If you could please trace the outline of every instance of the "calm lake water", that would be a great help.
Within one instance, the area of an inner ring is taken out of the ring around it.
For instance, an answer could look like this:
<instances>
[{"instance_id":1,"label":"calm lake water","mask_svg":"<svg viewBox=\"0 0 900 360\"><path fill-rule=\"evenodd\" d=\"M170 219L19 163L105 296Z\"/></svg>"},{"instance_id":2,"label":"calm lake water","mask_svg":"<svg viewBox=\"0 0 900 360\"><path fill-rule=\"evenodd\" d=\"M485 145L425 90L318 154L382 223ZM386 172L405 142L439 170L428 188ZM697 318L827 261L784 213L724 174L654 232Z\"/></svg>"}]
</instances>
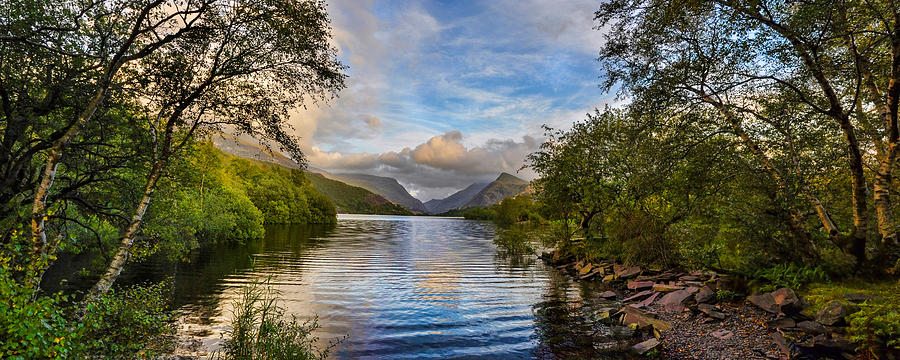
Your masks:
<instances>
[{"instance_id":1,"label":"calm lake water","mask_svg":"<svg viewBox=\"0 0 900 360\"><path fill-rule=\"evenodd\" d=\"M616 358L617 330L599 325L594 318L598 309L617 306L594 296L603 289L578 284L539 261L536 257L516 258L503 256L492 242L496 230L491 223L449 218L351 215L340 215L337 225L270 227L264 239L239 247L220 248L199 252L190 263L153 263L134 266L130 278L157 278L162 274L175 274L176 302L186 322L183 331L203 338L212 348L221 343L221 335L231 315L230 308L241 286L252 280L270 277L282 296L288 312L304 319L317 315L322 326L317 334L323 343L345 336L349 337L332 351L332 359L367 359L478 358L511 359L592 357Z\"/></svg>"}]
</instances>

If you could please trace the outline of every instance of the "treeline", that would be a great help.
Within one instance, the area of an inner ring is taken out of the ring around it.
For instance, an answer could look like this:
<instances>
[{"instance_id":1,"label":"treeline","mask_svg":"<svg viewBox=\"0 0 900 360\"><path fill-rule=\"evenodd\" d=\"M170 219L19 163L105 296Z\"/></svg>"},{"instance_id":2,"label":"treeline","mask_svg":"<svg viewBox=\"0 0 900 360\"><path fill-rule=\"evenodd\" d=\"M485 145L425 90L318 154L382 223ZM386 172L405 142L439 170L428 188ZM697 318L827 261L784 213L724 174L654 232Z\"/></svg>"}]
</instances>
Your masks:
<instances>
[{"instance_id":1,"label":"treeline","mask_svg":"<svg viewBox=\"0 0 900 360\"><path fill-rule=\"evenodd\" d=\"M647 0L606 2L596 13L596 20L607 32L605 45L599 50L605 90L617 90L625 106L597 111L566 131L549 129L542 149L529 157L529 166L541 175L536 184L540 201L555 208L554 218L571 221L570 236L587 237L586 256L613 255L631 262L662 265L691 264L731 269L748 268L779 262L829 266L834 273L896 273L899 267L895 205L900 194L893 175L900 146L897 105L900 101L900 7L895 4L878 2L811 3Z\"/></svg>"},{"instance_id":2,"label":"treeline","mask_svg":"<svg viewBox=\"0 0 900 360\"><path fill-rule=\"evenodd\" d=\"M196 142L207 134L223 131L252 137L290 155L297 163L306 164L297 138L290 135L289 112L299 106L332 98L344 85L344 67L337 59L323 0L295 0L260 2L144 0L85 1L25 0L0 4L0 297L0 353L5 358L150 358L171 335L163 285L109 292L128 262L158 252L176 257L203 242L241 241L261 236L263 223L334 221L334 206L312 188L301 172L230 158ZM100 270L92 287L83 294L50 294L41 290L42 276L64 252L75 252L92 247Z\"/></svg>"},{"instance_id":3,"label":"treeline","mask_svg":"<svg viewBox=\"0 0 900 360\"><path fill-rule=\"evenodd\" d=\"M540 214L539 204L536 204L530 195L519 195L519 196L507 198L496 204L485 207L476 207L452 210L442 215L445 216L461 216L466 219L475 220L489 220L502 227L508 227L519 223L530 222L539 224L545 221Z\"/></svg>"}]
</instances>

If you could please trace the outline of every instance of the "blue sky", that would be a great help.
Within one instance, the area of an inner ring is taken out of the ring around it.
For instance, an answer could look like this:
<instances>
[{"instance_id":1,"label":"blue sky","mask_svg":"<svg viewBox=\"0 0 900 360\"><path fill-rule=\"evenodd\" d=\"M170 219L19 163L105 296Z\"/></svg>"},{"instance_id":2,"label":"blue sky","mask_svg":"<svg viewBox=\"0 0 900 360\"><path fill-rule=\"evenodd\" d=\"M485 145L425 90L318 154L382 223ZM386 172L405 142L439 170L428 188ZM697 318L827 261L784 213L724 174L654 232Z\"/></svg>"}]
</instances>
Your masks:
<instances>
[{"instance_id":1,"label":"blue sky","mask_svg":"<svg viewBox=\"0 0 900 360\"><path fill-rule=\"evenodd\" d=\"M502 0L486 1L390 1L328 0L328 10L332 20L334 40L343 62L350 67L348 86L335 101L297 112L292 118L313 166L336 172L360 172L396 177L413 195L424 201L445 196L476 181L490 180L502 171L516 174L526 154L538 148L542 135L541 124L564 129L592 109L610 102L612 96L599 91L597 54L603 42L603 34L595 29L592 17L597 1ZM528 180L535 175L527 170L517 174Z\"/></svg>"}]
</instances>

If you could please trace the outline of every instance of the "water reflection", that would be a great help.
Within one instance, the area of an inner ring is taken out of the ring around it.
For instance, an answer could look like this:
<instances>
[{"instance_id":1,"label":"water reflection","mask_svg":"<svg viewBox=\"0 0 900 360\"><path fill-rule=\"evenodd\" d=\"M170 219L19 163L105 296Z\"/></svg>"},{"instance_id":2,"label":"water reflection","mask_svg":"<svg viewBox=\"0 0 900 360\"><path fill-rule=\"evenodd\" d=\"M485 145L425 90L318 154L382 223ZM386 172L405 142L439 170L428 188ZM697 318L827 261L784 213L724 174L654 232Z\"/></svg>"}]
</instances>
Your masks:
<instances>
[{"instance_id":1,"label":"water reflection","mask_svg":"<svg viewBox=\"0 0 900 360\"><path fill-rule=\"evenodd\" d=\"M241 286L254 279L267 278L281 293L287 310L301 318L309 318L317 314L323 326L318 334L323 344L334 338L350 335L333 353L333 357L350 359L457 358L491 358L498 359L618 357L613 350L616 337L610 328L593 321L597 310L614 305L597 298L595 294L604 289L578 285L569 278L544 265L533 256L511 256L498 252L492 241L496 229L489 223L445 218L342 215L337 226L285 226L268 228L265 239L236 247L221 247L196 253L190 263L176 264L149 263L130 268L132 278L160 277L167 274L175 276L176 302L189 325L188 331L204 339L208 345L216 346L230 316L230 306Z\"/></svg>"}]
</instances>

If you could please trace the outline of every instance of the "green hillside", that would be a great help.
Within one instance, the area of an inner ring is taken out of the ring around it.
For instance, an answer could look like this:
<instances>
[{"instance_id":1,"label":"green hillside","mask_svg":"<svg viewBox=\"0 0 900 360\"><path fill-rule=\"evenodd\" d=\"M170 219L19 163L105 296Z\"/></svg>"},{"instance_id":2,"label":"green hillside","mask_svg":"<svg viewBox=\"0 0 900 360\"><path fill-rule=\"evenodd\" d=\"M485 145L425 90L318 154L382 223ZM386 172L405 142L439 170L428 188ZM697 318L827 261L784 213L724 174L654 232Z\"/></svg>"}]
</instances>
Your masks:
<instances>
[{"instance_id":1,"label":"green hillside","mask_svg":"<svg viewBox=\"0 0 900 360\"><path fill-rule=\"evenodd\" d=\"M310 181L314 188L331 199L339 213L372 214L395 215L412 215L412 213L401 206L390 201L381 196L360 187L349 185L342 182L326 178L321 174L306 172L306 176Z\"/></svg>"}]
</instances>

